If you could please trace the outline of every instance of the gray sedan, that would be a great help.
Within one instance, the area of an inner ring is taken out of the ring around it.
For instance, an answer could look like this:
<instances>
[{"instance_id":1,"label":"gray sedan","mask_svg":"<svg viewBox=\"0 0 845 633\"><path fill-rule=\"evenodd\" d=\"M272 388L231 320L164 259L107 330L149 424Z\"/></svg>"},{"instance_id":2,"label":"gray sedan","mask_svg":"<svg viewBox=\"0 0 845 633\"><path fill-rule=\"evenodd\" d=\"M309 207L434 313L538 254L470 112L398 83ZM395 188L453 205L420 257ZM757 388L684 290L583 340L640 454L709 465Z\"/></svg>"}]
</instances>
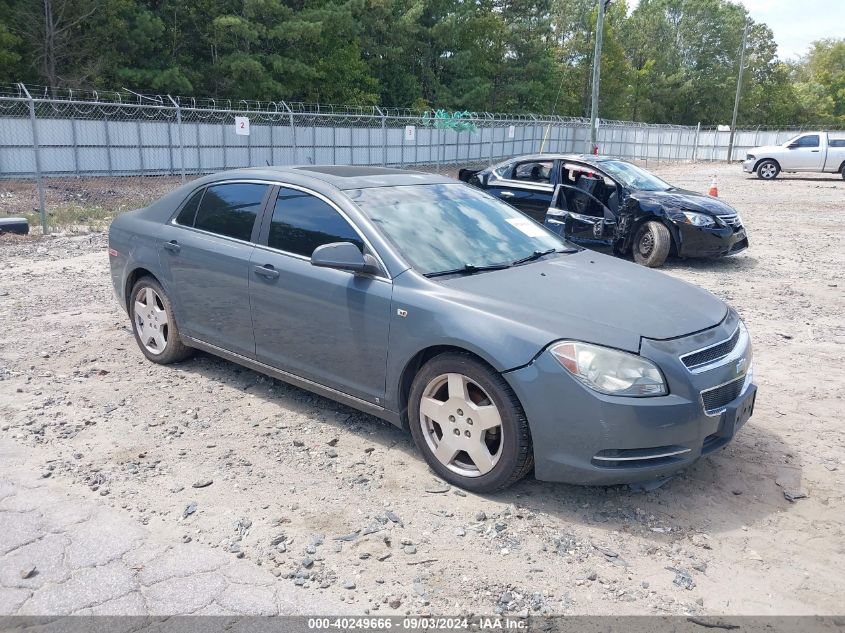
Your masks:
<instances>
[{"instance_id":1,"label":"gray sedan","mask_svg":"<svg viewBox=\"0 0 845 633\"><path fill-rule=\"evenodd\" d=\"M144 209L122 214L112 223L109 236L111 272L117 299L129 314L140 350L150 361L165 364L184 360L197 348L370 413L409 430L430 467L449 482L473 491L492 491L510 485L533 469L539 479L592 485L644 481L670 475L729 442L752 413L755 396L749 335L736 312L708 292L649 269L576 247L485 192L442 176L382 168L306 166L229 171L191 181Z\"/></svg>"}]
</instances>

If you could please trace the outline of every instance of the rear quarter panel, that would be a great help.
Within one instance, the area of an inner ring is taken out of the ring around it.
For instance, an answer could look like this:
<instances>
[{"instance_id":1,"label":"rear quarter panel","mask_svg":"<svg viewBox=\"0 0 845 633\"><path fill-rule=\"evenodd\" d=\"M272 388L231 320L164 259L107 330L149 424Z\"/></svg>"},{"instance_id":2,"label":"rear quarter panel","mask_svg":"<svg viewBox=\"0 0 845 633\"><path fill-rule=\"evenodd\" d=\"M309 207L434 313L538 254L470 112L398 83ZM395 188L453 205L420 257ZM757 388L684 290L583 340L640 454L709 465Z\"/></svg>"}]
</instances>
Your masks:
<instances>
[{"instance_id":1,"label":"rear quarter panel","mask_svg":"<svg viewBox=\"0 0 845 633\"><path fill-rule=\"evenodd\" d=\"M155 276L169 295L169 280L163 275L159 260L158 243L160 238L161 224L156 220L145 219L142 210L124 213L113 221L109 231L109 247L118 253L110 258L112 280L117 298L123 308L127 309L127 296L130 290L128 281L138 269L143 269Z\"/></svg>"}]
</instances>

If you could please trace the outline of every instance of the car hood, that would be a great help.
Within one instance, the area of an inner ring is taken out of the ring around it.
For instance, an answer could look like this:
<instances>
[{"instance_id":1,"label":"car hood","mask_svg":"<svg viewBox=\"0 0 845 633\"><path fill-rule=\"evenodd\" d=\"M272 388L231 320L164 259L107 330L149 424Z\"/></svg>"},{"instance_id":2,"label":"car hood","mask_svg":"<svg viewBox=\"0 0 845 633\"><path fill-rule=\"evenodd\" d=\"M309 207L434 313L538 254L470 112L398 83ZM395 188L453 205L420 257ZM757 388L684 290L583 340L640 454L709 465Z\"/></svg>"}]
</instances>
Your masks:
<instances>
[{"instance_id":1,"label":"car hood","mask_svg":"<svg viewBox=\"0 0 845 633\"><path fill-rule=\"evenodd\" d=\"M728 306L709 292L660 272L591 251L580 251L502 270L440 280L448 289L461 292L459 303L509 321L516 327L534 329L532 338L541 348L555 340L567 338L638 352L641 338L658 339L675 338L712 327L724 320Z\"/></svg>"},{"instance_id":2,"label":"car hood","mask_svg":"<svg viewBox=\"0 0 845 633\"><path fill-rule=\"evenodd\" d=\"M704 194L682 189L674 188L668 191L636 191L631 195L642 203L661 206L665 208L679 209L716 215L731 215L737 213L734 208L717 198Z\"/></svg>"},{"instance_id":3,"label":"car hood","mask_svg":"<svg viewBox=\"0 0 845 633\"><path fill-rule=\"evenodd\" d=\"M758 158L762 157L760 155L770 154L783 151L786 149L780 145L770 145L768 146L763 146L757 147L747 150L746 154L750 154Z\"/></svg>"}]
</instances>

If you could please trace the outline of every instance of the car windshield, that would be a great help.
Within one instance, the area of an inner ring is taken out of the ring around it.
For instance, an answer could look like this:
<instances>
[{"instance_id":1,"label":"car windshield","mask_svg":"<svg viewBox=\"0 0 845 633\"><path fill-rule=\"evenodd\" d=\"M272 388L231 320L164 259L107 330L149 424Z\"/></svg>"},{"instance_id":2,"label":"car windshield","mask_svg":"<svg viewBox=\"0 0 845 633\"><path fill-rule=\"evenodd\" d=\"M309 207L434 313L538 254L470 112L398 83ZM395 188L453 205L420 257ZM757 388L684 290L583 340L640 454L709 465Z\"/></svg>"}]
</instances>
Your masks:
<instances>
[{"instance_id":1,"label":"car windshield","mask_svg":"<svg viewBox=\"0 0 845 633\"><path fill-rule=\"evenodd\" d=\"M472 271L491 266L506 267L523 258L536 259L547 252L578 250L574 246L510 206L482 191L463 184L437 184L356 189L345 192L421 274L431 275L451 271Z\"/></svg>"},{"instance_id":2,"label":"car windshield","mask_svg":"<svg viewBox=\"0 0 845 633\"><path fill-rule=\"evenodd\" d=\"M672 186L649 172L642 169L628 162L610 160L612 161L602 161L599 166L608 173L612 177L620 181L625 185L633 189L645 191L666 191L672 188Z\"/></svg>"}]
</instances>

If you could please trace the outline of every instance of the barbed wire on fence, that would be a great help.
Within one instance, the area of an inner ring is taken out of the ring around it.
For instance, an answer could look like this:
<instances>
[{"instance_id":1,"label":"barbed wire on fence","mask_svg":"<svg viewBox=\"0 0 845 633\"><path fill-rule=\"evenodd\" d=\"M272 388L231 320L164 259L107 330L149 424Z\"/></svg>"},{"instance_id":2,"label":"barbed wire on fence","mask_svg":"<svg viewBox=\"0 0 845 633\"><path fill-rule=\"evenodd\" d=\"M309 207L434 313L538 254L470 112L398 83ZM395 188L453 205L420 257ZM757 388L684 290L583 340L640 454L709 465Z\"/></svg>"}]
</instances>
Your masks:
<instances>
[{"instance_id":1,"label":"barbed wire on fence","mask_svg":"<svg viewBox=\"0 0 845 633\"><path fill-rule=\"evenodd\" d=\"M443 171L457 164L488 165L510 156L535 153L582 153L588 149L589 120L581 117L490 112L456 112L364 105L319 104L299 102L239 100L139 94L130 90L86 91L14 84L0 86L0 181L36 181L42 223L46 229L45 179L124 178L131 176L187 178L227 169L269 165L326 164L376 165L405 167L426 165ZM597 140L603 154L644 161L728 160L728 133L717 128L608 120L600 120ZM782 142L808 127L794 126L785 129L757 126L735 132L733 159L742 158L749 147Z\"/></svg>"}]
</instances>

